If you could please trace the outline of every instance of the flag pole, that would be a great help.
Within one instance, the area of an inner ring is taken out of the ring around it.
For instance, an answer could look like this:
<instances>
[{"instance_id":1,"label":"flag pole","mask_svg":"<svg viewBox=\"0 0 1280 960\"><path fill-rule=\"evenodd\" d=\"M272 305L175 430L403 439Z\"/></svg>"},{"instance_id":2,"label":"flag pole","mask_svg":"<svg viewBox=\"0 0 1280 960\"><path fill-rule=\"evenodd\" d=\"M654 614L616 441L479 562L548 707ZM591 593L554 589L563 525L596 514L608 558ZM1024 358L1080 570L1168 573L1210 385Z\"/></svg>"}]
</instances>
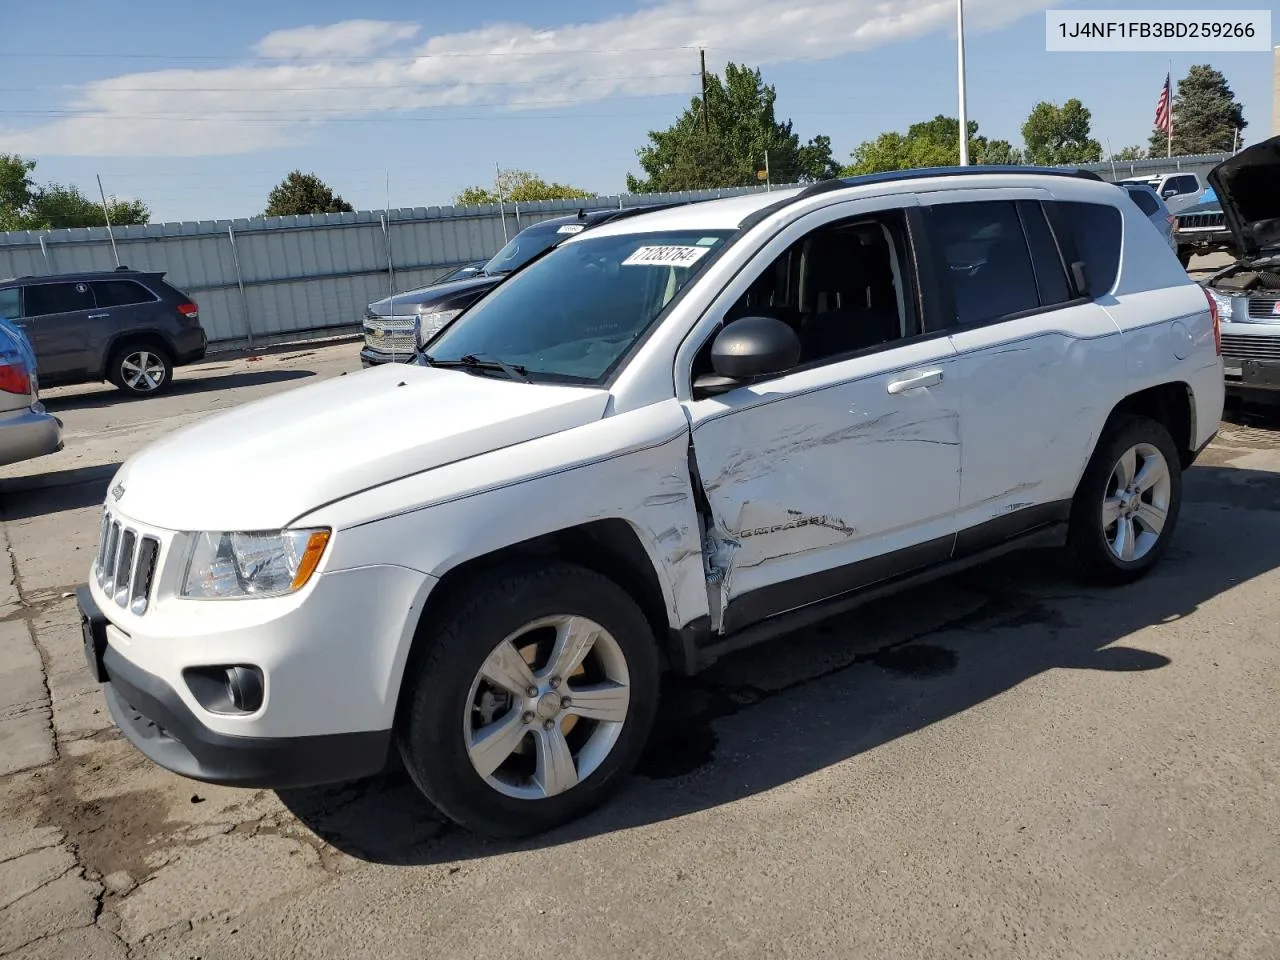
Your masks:
<instances>
[{"instance_id":1,"label":"flag pole","mask_svg":"<svg viewBox=\"0 0 1280 960\"><path fill-rule=\"evenodd\" d=\"M1173 106L1174 90L1171 79L1172 67L1172 62L1170 57L1168 75L1169 83L1169 98L1167 136L1167 159L1171 159L1172 153L1173 125Z\"/></svg>"},{"instance_id":2,"label":"flag pole","mask_svg":"<svg viewBox=\"0 0 1280 960\"><path fill-rule=\"evenodd\" d=\"M963 0L957 0L957 48L959 135L959 166L969 166L969 154L967 136L966 72L965 67Z\"/></svg>"}]
</instances>

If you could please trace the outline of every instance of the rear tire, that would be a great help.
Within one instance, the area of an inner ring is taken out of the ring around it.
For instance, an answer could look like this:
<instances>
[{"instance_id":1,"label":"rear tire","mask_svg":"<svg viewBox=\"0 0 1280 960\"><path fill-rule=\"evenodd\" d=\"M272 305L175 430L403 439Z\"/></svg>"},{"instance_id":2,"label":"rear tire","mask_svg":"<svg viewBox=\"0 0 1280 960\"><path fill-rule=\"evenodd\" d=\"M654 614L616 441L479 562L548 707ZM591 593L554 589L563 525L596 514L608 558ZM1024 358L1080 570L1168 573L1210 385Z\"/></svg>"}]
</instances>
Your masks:
<instances>
[{"instance_id":1,"label":"rear tire","mask_svg":"<svg viewBox=\"0 0 1280 960\"><path fill-rule=\"evenodd\" d=\"M1075 493L1069 525L1067 552L1081 576L1092 582L1113 585L1127 584L1147 574L1164 555L1180 514L1182 495L1181 460L1168 430L1159 422L1143 416L1126 415L1114 419L1105 429Z\"/></svg>"},{"instance_id":2,"label":"rear tire","mask_svg":"<svg viewBox=\"0 0 1280 960\"><path fill-rule=\"evenodd\" d=\"M656 712L659 684L658 650L651 627L638 606L622 588L604 576L576 566L556 563L498 569L462 590L417 642L424 645L408 664L396 734L404 764L415 784L443 813L472 832L509 839L539 833L572 820L600 805L624 783L646 744ZM575 661L575 645L586 652Z\"/></svg>"},{"instance_id":3,"label":"rear tire","mask_svg":"<svg viewBox=\"0 0 1280 960\"><path fill-rule=\"evenodd\" d=\"M107 372L108 378L116 387L129 396L142 397L158 394L168 389L172 381L173 361L167 349L151 341L134 341L118 347L112 353Z\"/></svg>"}]
</instances>

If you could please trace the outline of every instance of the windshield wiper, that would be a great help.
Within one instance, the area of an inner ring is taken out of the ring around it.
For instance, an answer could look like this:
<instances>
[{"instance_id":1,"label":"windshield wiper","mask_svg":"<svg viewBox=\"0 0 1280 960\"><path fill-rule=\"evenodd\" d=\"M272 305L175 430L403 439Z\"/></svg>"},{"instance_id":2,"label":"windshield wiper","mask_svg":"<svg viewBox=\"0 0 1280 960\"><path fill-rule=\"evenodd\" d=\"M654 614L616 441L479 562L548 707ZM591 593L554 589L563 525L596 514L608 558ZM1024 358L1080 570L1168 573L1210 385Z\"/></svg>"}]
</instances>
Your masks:
<instances>
[{"instance_id":1,"label":"windshield wiper","mask_svg":"<svg viewBox=\"0 0 1280 960\"><path fill-rule=\"evenodd\" d=\"M440 359L435 359L424 353L423 357L430 366L443 368L458 367L483 370L499 370L511 379L519 382L530 383L526 368L520 365L512 365L494 357L487 357L475 354L468 354L456 360Z\"/></svg>"}]
</instances>

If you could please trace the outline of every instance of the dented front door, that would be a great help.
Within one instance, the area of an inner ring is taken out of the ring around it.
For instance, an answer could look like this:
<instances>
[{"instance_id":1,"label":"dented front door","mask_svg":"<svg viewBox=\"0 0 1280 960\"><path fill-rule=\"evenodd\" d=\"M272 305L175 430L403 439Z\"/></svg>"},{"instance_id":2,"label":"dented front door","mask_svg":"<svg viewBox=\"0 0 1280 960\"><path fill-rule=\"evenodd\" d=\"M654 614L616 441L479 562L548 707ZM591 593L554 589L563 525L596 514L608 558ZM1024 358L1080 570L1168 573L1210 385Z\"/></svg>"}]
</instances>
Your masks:
<instances>
[{"instance_id":1,"label":"dented front door","mask_svg":"<svg viewBox=\"0 0 1280 960\"><path fill-rule=\"evenodd\" d=\"M948 558L953 545L960 486L960 399L955 381L955 351L944 336L795 373L711 398L688 402L696 469L710 514L704 519L713 628L722 632Z\"/></svg>"}]
</instances>

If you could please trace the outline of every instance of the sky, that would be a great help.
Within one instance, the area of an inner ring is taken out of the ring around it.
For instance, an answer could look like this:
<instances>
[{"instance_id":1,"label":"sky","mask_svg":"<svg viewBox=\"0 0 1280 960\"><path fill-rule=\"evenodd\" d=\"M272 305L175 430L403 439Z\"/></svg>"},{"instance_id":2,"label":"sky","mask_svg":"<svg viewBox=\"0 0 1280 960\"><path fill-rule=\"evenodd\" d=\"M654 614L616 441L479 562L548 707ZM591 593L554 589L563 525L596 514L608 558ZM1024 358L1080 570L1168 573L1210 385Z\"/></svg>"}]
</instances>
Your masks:
<instances>
[{"instance_id":1,"label":"sky","mask_svg":"<svg viewBox=\"0 0 1280 960\"><path fill-rule=\"evenodd\" d=\"M954 0L622 0L456 3L398 0L220 0L216 3L77 0L5 0L0 5L0 150L37 160L36 181L70 183L95 196L99 174L108 195L145 200L155 221L245 217L262 212L269 190L295 167L318 175L358 209L444 205L466 185L492 182L495 163L606 194L621 192L649 131L669 126L698 91L698 50L705 47L708 69L720 74L727 60L759 67L777 90L777 116L792 119L802 140L826 133L842 162L861 141L939 114L957 115ZM968 112L983 134L1021 144L1020 127L1035 103L1079 98L1093 113L1093 133L1105 148L1146 143L1166 71L1177 80L1195 62L1221 69L1246 112L1245 143L1270 135L1272 54L1046 53L1045 9L1202 9L1223 4L1206 2L965 0ZM1280 0L1254 0L1230 5L1269 10L1280 24Z\"/></svg>"}]
</instances>

